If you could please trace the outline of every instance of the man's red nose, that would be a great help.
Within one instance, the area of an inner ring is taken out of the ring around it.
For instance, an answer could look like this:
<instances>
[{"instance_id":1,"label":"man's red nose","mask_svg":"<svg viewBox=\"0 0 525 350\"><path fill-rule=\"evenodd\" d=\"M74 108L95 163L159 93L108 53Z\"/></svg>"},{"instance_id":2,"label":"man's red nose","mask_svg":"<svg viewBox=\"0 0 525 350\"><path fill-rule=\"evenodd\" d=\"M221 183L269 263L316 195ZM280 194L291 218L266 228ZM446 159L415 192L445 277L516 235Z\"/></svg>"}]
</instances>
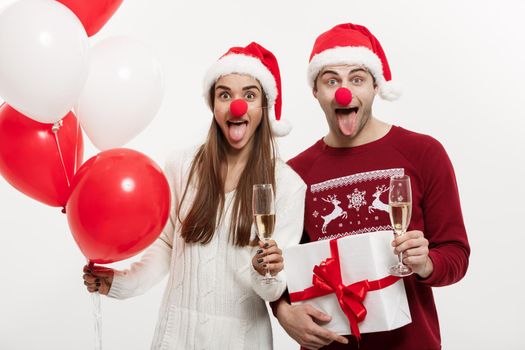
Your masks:
<instances>
[{"instance_id":1,"label":"man's red nose","mask_svg":"<svg viewBox=\"0 0 525 350\"><path fill-rule=\"evenodd\" d=\"M346 106L350 104L352 100L352 94L350 90L346 88L342 87L335 92L335 99L338 104L342 106Z\"/></svg>"}]
</instances>

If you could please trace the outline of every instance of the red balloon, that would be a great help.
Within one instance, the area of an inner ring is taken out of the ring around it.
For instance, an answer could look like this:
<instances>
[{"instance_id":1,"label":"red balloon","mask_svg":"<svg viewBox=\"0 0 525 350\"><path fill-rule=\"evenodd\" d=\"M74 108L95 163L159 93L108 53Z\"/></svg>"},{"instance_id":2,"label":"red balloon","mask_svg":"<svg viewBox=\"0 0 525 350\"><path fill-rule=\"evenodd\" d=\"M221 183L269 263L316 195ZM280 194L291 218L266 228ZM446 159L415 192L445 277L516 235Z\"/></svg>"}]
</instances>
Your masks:
<instances>
[{"instance_id":1,"label":"red balloon","mask_svg":"<svg viewBox=\"0 0 525 350\"><path fill-rule=\"evenodd\" d=\"M0 174L15 188L32 198L51 206L64 207L70 194L70 187L67 180L72 180L76 169L82 163L83 149L82 133L76 118L72 112L68 113L62 121L62 125L57 132L59 148L53 130L53 124L40 123L26 117L5 103L0 108Z\"/></svg>"},{"instance_id":2,"label":"red balloon","mask_svg":"<svg viewBox=\"0 0 525 350\"><path fill-rule=\"evenodd\" d=\"M160 234L168 219L170 207L170 191L168 183L160 168L148 157L136 151L120 148L102 152L87 161L78 171L72 185L73 190L66 207L68 221L75 241L86 258L92 263L104 264L126 259L140 252L152 243Z\"/></svg>"},{"instance_id":3,"label":"red balloon","mask_svg":"<svg viewBox=\"0 0 525 350\"><path fill-rule=\"evenodd\" d=\"M95 34L103 27L116 11L124 0L57 0L61 3L67 6L81 21L89 37Z\"/></svg>"}]
</instances>

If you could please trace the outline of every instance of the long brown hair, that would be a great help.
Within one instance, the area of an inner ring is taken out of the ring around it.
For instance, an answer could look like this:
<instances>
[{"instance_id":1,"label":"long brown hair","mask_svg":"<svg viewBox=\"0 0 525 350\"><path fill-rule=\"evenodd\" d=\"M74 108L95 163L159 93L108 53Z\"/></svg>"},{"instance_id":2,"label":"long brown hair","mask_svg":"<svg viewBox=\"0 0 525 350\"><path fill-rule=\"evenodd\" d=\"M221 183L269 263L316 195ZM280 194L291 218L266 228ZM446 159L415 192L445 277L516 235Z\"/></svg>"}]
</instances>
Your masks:
<instances>
[{"instance_id":1,"label":"long brown hair","mask_svg":"<svg viewBox=\"0 0 525 350\"><path fill-rule=\"evenodd\" d=\"M182 223L181 235L186 242L208 244L213 237L216 228L222 220L225 198L224 188L227 169L226 165L227 141L214 117L211 123L206 142L199 149L191 165L189 178L177 213L178 220ZM268 117L267 98L262 90L262 117L261 122L253 134L253 140L251 152L237 184L230 225L230 239L236 246L245 246L249 244L255 244L256 239L250 243L251 229L253 220L251 204L253 184L262 183L271 183L275 189L275 144ZM196 184L195 198L187 215L181 220L180 209L186 197L192 181ZM209 91L213 109L214 103L215 85Z\"/></svg>"}]
</instances>

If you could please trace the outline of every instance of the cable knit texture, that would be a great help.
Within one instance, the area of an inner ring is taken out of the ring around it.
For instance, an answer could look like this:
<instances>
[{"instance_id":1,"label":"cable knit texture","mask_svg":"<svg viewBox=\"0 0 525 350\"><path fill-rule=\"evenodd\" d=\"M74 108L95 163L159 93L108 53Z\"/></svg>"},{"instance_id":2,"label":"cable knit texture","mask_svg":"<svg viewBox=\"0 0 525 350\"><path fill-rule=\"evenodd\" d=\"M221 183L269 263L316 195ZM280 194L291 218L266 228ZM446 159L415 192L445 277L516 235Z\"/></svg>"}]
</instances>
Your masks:
<instances>
[{"instance_id":1,"label":"cable knit texture","mask_svg":"<svg viewBox=\"0 0 525 350\"><path fill-rule=\"evenodd\" d=\"M265 285L259 283L260 276L254 269L250 261L259 247L235 247L229 239L229 226L235 191L226 194L224 216L217 228L211 242L205 245L185 243L180 236L180 225L175 214L188 179L190 164L197 150L173 154L167 162L166 172L172 191L173 204L169 221L159 238L144 254L140 261L132 264L128 270L115 272L114 280L108 296L123 299L144 293L170 272L151 349L180 349L227 349L266 350L272 348L272 338L270 321L264 301L272 301L278 299L286 288L286 277L282 271L278 276L280 283ZM298 175L279 159L276 168L276 226L274 238L281 249L298 243L302 233L304 208L305 184ZM185 201L181 210L181 218L187 213L196 188L191 185L188 192L190 201ZM255 237L255 227L252 227L252 236Z\"/></svg>"}]
</instances>

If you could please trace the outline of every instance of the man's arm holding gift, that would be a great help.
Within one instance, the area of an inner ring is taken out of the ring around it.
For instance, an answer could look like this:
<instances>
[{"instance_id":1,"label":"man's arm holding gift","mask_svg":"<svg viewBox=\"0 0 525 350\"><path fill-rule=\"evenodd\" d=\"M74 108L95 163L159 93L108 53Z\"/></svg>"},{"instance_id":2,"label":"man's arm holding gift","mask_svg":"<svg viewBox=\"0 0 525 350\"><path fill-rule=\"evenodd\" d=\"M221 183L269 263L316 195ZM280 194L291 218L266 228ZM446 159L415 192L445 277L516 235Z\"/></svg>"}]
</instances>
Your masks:
<instances>
[{"instance_id":1,"label":"man's arm holding gift","mask_svg":"<svg viewBox=\"0 0 525 350\"><path fill-rule=\"evenodd\" d=\"M287 299L287 294L280 299L272 304L272 308L276 317L289 336L302 346L308 349L318 349L335 341L345 344L348 344L348 339L344 337L326 329L318 324L326 323L330 321L331 317L323 312L308 304L290 305Z\"/></svg>"},{"instance_id":2,"label":"man's arm holding gift","mask_svg":"<svg viewBox=\"0 0 525 350\"><path fill-rule=\"evenodd\" d=\"M274 316L278 319L280 324L287 333L292 338L300 345L308 349L318 349L335 341L345 344L349 343L346 338L328 330L319 325L331 321L331 317L312 306L306 303L298 305L291 305L288 292L286 290L282 297L274 302L270 303ZM304 231L300 244L308 243L309 239L308 235Z\"/></svg>"},{"instance_id":3,"label":"man's arm holding gift","mask_svg":"<svg viewBox=\"0 0 525 350\"><path fill-rule=\"evenodd\" d=\"M394 240L395 253L403 252L404 262L412 268L420 277L420 282L432 286L443 286L452 284L460 280L467 272L470 249L462 215L457 184L453 168L447 153L439 142L433 140L426 152L424 157L425 161L421 169L421 179L424 190L422 204L425 225L424 232L418 231L410 231L405 235Z\"/></svg>"}]
</instances>

